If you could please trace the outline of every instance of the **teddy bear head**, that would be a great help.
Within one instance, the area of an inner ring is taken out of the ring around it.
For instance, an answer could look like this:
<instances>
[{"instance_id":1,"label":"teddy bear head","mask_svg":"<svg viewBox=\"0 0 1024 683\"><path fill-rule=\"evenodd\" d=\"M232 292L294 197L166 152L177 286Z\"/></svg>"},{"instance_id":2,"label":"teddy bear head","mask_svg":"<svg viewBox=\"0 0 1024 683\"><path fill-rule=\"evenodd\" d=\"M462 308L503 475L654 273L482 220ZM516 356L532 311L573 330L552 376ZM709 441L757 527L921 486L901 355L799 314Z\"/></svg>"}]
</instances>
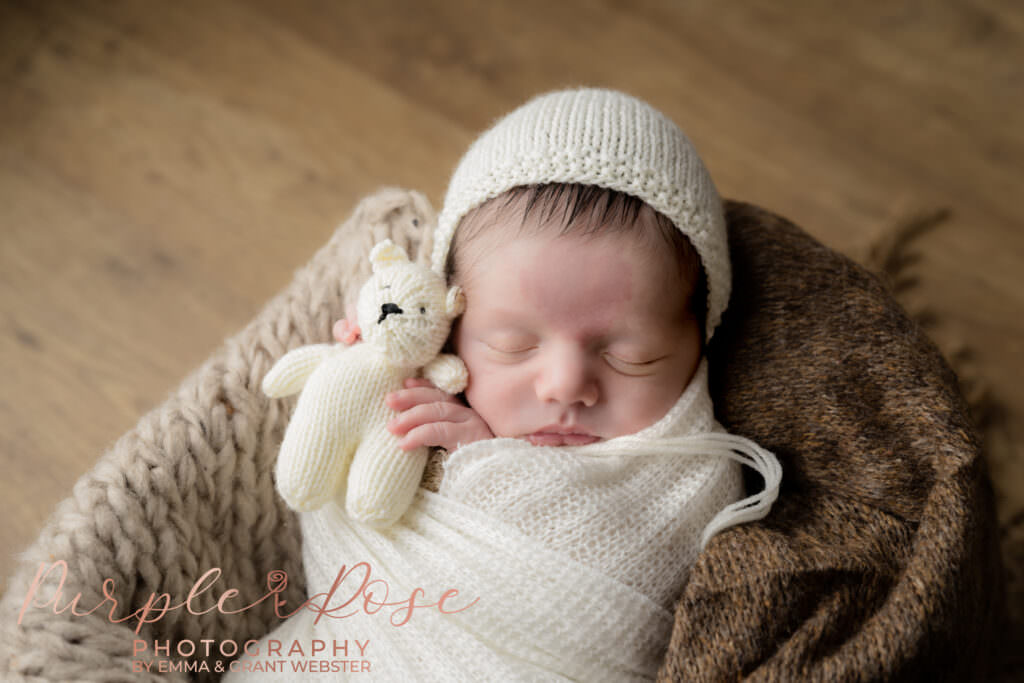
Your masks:
<instances>
[{"instance_id":1,"label":"teddy bear head","mask_svg":"<svg viewBox=\"0 0 1024 683\"><path fill-rule=\"evenodd\" d=\"M447 288L444 278L426 266L411 262L406 252L388 239L376 244L370 254L373 275L360 290L357 306L357 317L364 341L380 349L392 364L404 367L422 367L438 355L448 336L452 321L463 312L465 300L460 287Z\"/></svg>"}]
</instances>

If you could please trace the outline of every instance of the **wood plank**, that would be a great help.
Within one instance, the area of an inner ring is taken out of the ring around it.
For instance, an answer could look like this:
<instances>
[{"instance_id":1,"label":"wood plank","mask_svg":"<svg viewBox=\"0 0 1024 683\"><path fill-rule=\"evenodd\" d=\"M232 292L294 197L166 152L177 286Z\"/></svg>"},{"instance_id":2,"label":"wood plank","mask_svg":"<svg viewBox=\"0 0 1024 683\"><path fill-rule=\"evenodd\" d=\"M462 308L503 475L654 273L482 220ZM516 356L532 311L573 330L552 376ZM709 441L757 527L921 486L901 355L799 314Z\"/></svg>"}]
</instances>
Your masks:
<instances>
[{"instance_id":1,"label":"wood plank","mask_svg":"<svg viewBox=\"0 0 1024 683\"><path fill-rule=\"evenodd\" d=\"M833 248L857 255L891 224L917 211L949 206L953 217L921 242L920 285L907 304L932 308L943 322L933 333L947 351L966 346L976 351L970 368L1008 405L1009 424L993 464L1000 491L1024 485L1020 427L1024 422L1023 207L1015 198L1024 178L1024 8L1010 0L866 3L608 0L457 2L438 0L340 3L321 0L44 3L0 2L0 373L0 450L7 472L0 486L7 523L0 530L0 546L15 552L31 540L48 514L95 458L232 332L240 328L316 249L361 196L384 183L419 189L439 203L450 171L476 132L536 92L580 83L622 88L648 100L684 126L704 156L723 194L761 204L787 216ZM0 559L0 577L12 566L9 554Z\"/></svg>"}]
</instances>

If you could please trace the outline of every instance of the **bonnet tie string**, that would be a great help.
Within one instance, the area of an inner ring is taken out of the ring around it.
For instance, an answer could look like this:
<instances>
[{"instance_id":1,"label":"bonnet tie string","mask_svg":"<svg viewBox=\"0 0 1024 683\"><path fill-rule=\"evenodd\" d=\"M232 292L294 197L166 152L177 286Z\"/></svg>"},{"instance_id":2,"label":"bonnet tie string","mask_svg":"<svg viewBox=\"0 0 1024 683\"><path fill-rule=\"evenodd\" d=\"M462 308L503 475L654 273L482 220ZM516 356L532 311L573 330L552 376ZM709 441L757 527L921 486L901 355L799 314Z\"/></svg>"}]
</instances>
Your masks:
<instances>
[{"instance_id":1,"label":"bonnet tie string","mask_svg":"<svg viewBox=\"0 0 1024 683\"><path fill-rule=\"evenodd\" d=\"M722 432L707 432L683 437L672 437L648 440L621 437L606 449L600 448L601 444L593 444L586 447L586 453L597 457L616 456L642 457L651 455L688 456L702 456L711 455L729 458L758 472L764 480L765 488L759 492L728 505L715 515L702 532L701 547L702 551L714 535L732 526L761 519L767 515L778 496L782 473L782 467L774 454L747 438Z\"/></svg>"}]
</instances>

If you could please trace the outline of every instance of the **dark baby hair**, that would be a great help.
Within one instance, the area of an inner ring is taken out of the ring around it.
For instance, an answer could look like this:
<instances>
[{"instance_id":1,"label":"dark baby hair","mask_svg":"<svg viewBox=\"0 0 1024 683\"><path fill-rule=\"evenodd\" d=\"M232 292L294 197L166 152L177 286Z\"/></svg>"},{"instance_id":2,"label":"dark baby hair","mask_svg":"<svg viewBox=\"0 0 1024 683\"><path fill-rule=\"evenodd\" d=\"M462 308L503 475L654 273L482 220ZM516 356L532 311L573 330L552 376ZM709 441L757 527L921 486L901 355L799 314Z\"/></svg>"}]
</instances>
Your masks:
<instances>
[{"instance_id":1,"label":"dark baby hair","mask_svg":"<svg viewBox=\"0 0 1024 683\"><path fill-rule=\"evenodd\" d=\"M592 185L553 183L515 187L473 209L464 216L455 232L447 257L445 272L449 282L456 282L461 274L459 255L463 248L491 225L493 216L498 212L515 211L520 214L519 235L525 234L530 216L536 215L536 226L557 227L558 235L594 236L632 232L643 238L659 240L676 255L681 281L688 285L691 309L701 325L702 337L707 305L707 286L699 256L687 237L664 215L650 208L655 221L641 220L645 209L649 208L643 201L629 194Z\"/></svg>"}]
</instances>

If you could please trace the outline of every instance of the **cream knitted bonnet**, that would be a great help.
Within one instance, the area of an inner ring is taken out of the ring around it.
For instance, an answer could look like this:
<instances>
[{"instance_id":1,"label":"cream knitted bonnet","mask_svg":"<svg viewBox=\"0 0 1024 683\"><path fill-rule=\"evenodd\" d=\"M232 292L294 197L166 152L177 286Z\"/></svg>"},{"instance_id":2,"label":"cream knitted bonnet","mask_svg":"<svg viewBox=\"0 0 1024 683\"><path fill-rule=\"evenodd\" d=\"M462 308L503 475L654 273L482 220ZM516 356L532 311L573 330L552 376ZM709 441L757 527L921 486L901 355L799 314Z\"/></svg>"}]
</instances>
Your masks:
<instances>
[{"instance_id":1,"label":"cream knitted bonnet","mask_svg":"<svg viewBox=\"0 0 1024 683\"><path fill-rule=\"evenodd\" d=\"M705 167L689 139L671 120L644 102L620 92L600 89L574 89L541 95L508 114L475 141L460 162L451 179L438 221L432 258L433 269L442 272L456 227L468 211L512 188L533 184L570 183L593 185L633 195L670 219L691 242L703 263L708 287L706 338L710 339L727 305L732 282L726 230L721 200Z\"/></svg>"}]
</instances>

